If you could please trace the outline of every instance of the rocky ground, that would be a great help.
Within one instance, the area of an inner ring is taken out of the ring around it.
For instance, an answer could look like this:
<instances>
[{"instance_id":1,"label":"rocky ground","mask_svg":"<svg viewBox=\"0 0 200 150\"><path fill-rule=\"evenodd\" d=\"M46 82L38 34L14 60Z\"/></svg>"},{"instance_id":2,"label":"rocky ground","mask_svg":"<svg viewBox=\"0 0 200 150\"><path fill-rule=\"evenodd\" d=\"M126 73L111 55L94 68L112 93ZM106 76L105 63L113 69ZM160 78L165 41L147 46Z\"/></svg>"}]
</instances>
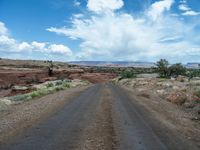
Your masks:
<instances>
[{"instance_id":1,"label":"rocky ground","mask_svg":"<svg viewBox=\"0 0 200 150\"><path fill-rule=\"evenodd\" d=\"M154 97L159 100L164 100L168 102L170 102L178 106L191 115L191 120L196 120L196 121L200 120L200 78L194 78L189 81L186 77L184 77L180 76L176 78L167 79L157 78L154 74L152 74L147 75L140 75L136 78L130 79L125 79L119 80L119 78L117 78L113 80L114 82L134 90L139 92L140 96L151 99L151 97Z\"/></svg>"}]
</instances>

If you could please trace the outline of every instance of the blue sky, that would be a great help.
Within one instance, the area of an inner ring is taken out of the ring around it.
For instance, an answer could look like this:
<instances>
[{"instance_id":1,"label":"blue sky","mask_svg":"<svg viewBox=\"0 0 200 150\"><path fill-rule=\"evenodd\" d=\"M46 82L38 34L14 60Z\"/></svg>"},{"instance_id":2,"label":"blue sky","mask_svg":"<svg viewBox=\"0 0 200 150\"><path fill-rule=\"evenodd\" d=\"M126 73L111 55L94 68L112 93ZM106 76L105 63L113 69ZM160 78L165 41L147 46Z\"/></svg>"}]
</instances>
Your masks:
<instances>
[{"instance_id":1,"label":"blue sky","mask_svg":"<svg viewBox=\"0 0 200 150\"><path fill-rule=\"evenodd\" d=\"M108 0L0 0L0 57L18 59L47 59L63 61L82 60L98 60L121 61L155 61L161 58L165 58L173 62L200 62L200 0Z\"/></svg>"}]
</instances>

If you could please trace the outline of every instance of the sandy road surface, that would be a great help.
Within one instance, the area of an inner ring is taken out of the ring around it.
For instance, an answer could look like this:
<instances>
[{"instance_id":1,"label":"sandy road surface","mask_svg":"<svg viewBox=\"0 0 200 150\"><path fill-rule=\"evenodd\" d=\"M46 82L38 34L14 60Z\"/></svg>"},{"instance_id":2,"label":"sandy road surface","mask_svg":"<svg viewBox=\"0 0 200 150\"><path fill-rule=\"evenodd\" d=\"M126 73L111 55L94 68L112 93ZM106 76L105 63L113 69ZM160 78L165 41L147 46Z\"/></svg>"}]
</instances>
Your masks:
<instances>
[{"instance_id":1,"label":"sandy road surface","mask_svg":"<svg viewBox=\"0 0 200 150\"><path fill-rule=\"evenodd\" d=\"M109 84L99 84L91 87L86 90L72 100L50 116L42 120L19 134L12 140L6 144L1 144L0 149L5 150L72 150L110 150L114 149L127 150L183 150L193 150L198 149L192 142L187 140L166 126L162 126L157 120L156 118L148 118L148 112L132 98L128 96L127 91L117 86Z\"/></svg>"}]
</instances>

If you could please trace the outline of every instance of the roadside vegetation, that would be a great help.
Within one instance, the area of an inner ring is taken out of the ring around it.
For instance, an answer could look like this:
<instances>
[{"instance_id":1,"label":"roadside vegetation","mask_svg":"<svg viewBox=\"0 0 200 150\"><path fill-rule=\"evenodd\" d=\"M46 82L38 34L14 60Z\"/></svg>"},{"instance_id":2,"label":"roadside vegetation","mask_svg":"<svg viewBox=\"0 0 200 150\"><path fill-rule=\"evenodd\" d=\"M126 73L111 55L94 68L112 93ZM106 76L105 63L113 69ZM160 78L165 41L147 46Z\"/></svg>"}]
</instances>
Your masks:
<instances>
[{"instance_id":1,"label":"roadside vegetation","mask_svg":"<svg viewBox=\"0 0 200 150\"><path fill-rule=\"evenodd\" d=\"M161 78L165 78L176 77L180 75L186 75L186 73L187 69L180 63L172 64L174 65L169 65L169 62L167 61L168 60L162 59L156 63L157 69L157 71L158 73Z\"/></svg>"},{"instance_id":2,"label":"roadside vegetation","mask_svg":"<svg viewBox=\"0 0 200 150\"><path fill-rule=\"evenodd\" d=\"M136 73L132 70L124 70L126 71L122 71L121 76L119 80L129 78L135 78L136 77Z\"/></svg>"},{"instance_id":3,"label":"roadside vegetation","mask_svg":"<svg viewBox=\"0 0 200 150\"><path fill-rule=\"evenodd\" d=\"M144 69L139 72L135 71L134 68L130 69L131 68L126 68L126 70L122 71L119 77L113 80L113 82L131 88L135 90L133 91L138 91L139 93L138 95L146 98L151 100L153 98L157 97L167 101L180 106L184 108L188 113L188 111L193 114L191 118L194 120L200 120L200 68L198 69L186 68L182 63L170 64L166 59L162 59L155 63L155 68L147 69ZM150 72L145 72L147 70Z\"/></svg>"},{"instance_id":4,"label":"roadside vegetation","mask_svg":"<svg viewBox=\"0 0 200 150\"><path fill-rule=\"evenodd\" d=\"M23 94L21 94L14 96L7 98L12 101L26 101L39 97L44 96L48 94L53 93L57 91L66 90L64 89L70 88L70 84L68 82L64 81L61 81L57 82L55 84L51 83L49 83L45 86L44 86L41 88L31 92L32 93Z\"/></svg>"}]
</instances>

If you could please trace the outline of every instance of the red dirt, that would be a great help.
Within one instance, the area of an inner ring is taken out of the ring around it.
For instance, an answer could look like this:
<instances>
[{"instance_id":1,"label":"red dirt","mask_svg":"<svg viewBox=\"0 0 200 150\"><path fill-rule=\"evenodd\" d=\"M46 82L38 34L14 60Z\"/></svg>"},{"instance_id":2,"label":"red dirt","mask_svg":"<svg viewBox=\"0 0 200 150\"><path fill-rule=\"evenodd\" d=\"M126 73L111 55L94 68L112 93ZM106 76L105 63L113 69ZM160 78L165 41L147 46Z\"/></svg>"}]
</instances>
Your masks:
<instances>
[{"instance_id":1,"label":"red dirt","mask_svg":"<svg viewBox=\"0 0 200 150\"><path fill-rule=\"evenodd\" d=\"M91 82L92 83L102 83L107 82L107 81L116 77L117 77L117 74L107 73L84 73L82 74L72 74L68 77L71 79L78 79L87 80Z\"/></svg>"},{"instance_id":2,"label":"red dirt","mask_svg":"<svg viewBox=\"0 0 200 150\"><path fill-rule=\"evenodd\" d=\"M47 71L38 69L36 70L37 69L28 71L23 71L15 70L17 71L9 70L1 70L0 73L0 97L8 96L12 96L18 94L22 94L30 92L31 91L24 91L23 93L10 90L13 85L28 86L34 84L42 83L46 81L48 81L60 79L76 79L87 80L92 83L100 83L105 82L116 77L117 76L116 74L106 73L89 73L81 71L75 70L77 71L60 70L55 70L52 76L53 77L49 77Z\"/></svg>"}]
</instances>

